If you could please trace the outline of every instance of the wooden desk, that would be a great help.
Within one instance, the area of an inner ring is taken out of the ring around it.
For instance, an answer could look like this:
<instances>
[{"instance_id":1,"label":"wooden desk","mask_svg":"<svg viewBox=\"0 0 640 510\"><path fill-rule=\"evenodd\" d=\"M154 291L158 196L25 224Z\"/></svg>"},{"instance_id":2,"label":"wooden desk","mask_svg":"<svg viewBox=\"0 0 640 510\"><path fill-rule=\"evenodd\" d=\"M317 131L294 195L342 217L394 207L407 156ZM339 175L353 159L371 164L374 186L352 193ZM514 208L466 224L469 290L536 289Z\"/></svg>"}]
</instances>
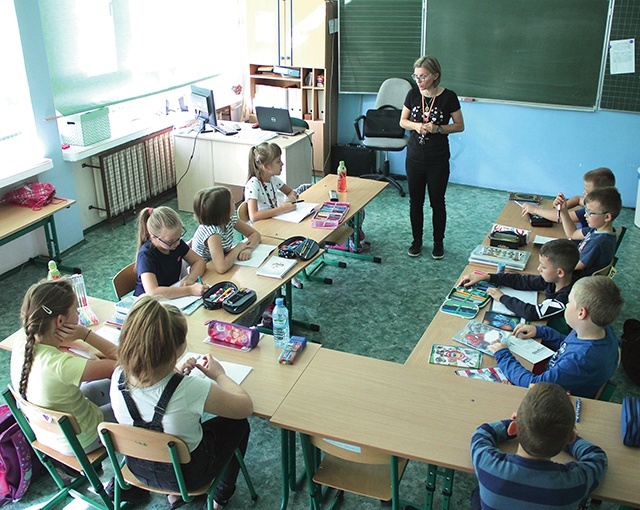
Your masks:
<instances>
[{"instance_id":1,"label":"wooden desk","mask_svg":"<svg viewBox=\"0 0 640 510\"><path fill-rule=\"evenodd\" d=\"M468 472L473 472L469 451L470 437L481 423L507 418L517 409L527 389L490 383L354 355L323 348L313 359L271 419L272 424L295 431L322 436L355 445L371 447L404 458ZM582 398L582 417L577 427L580 435L602 447L609 455L609 470L603 482L592 496L615 502L636 505L640 504L640 493L637 489L637 481L640 476L640 449L624 447L620 437L620 405Z\"/></svg>"},{"instance_id":2,"label":"wooden desk","mask_svg":"<svg viewBox=\"0 0 640 510\"><path fill-rule=\"evenodd\" d=\"M35 211L28 207L9 204L0 204L0 246L8 243L41 227L44 228L45 237L49 260L54 260L59 263L61 262L60 250L55 225L54 214L59 211L69 207L76 202L72 199L63 199L58 197L54 201L57 203L52 203L44 207L40 211ZM73 270L70 268L62 268L64 269Z\"/></svg>"},{"instance_id":3,"label":"wooden desk","mask_svg":"<svg viewBox=\"0 0 640 510\"><path fill-rule=\"evenodd\" d=\"M174 133L176 175L178 179L189 170L177 187L178 208L182 211L193 212L193 198L199 190L218 184L244 186L247 180L249 151L251 147L261 142L249 136L255 131L243 124L242 132L249 131L248 137L238 135L226 136L216 132L199 134L196 142L196 133L187 130ZM312 175L312 157L310 139L313 131L307 131L307 135L302 135L287 137L281 135L267 141L271 143L275 143L281 147L284 166L281 178L292 188L311 181Z\"/></svg>"},{"instance_id":4,"label":"wooden desk","mask_svg":"<svg viewBox=\"0 0 640 510\"><path fill-rule=\"evenodd\" d=\"M333 232L333 230L312 228L310 223L313 215L298 223L292 223L272 218L256 222L251 225L263 235L283 240L293 236L302 236L310 238L320 243ZM338 193L339 201L350 203L349 211L344 221L347 221L355 216L387 186L386 182L362 179L355 177L347 177L348 192ZM337 190L337 175L329 174L300 195L300 199L313 203L322 203L329 200L329 190ZM358 230L354 226L354 231Z\"/></svg>"}]
</instances>

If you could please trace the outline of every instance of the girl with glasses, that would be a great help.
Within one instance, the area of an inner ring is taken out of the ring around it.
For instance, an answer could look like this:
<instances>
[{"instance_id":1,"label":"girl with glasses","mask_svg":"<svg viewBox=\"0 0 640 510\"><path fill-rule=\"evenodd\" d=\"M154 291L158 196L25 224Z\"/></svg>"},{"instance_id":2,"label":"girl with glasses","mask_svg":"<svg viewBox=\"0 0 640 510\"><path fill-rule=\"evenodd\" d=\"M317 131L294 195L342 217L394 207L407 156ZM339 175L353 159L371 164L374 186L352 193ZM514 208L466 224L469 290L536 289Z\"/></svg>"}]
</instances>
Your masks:
<instances>
[{"instance_id":1,"label":"girl with glasses","mask_svg":"<svg viewBox=\"0 0 640 510\"><path fill-rule=\"evenodd\" d=\"M420 255L423 243L424 203L427 189L432 210L433 238L432 258L437 259L444 258L444 241L446 221L445 195L450 169L450 156L448 135L464 131L464 123L459 101L455 92L440 86L441 68L437 58L430 56L423 56L414 63L414 72L412 76L418 86L407 94L401 116L400 125L411 133L407 149L406 170L410 200L410 216L413 240L408 252L409 256L416 257Z\"/></svg>"},{"instance_id":2,"label":"girl with glasses","mask_svg":"<svg viewBox=\"0 0 640 510\"><path fill-rule=\"evenodd\" d=\"M139 215L138 244L136 263L137 280L134 295L137 296L145 293L153 295L161 295L166 298L171 299L191 295L200 296L208 289L207 285L202 283L200 277L206 272L206 265L202 257L195 253L183 239L185 231L179 216L173 209L165 206L155 208L144 208ZM183 259L190 268L189 274L181 280L182 263ZM172 286L179 281L180 286Z\"/></svg>"}]
</instances>

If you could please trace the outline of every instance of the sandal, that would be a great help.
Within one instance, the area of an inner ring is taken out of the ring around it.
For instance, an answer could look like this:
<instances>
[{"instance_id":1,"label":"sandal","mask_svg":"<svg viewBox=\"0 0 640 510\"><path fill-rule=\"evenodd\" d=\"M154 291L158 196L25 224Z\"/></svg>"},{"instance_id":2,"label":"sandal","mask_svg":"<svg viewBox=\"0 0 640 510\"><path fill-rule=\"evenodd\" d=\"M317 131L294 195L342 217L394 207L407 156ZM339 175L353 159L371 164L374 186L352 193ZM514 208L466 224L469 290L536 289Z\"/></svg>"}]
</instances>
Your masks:
<instances>
[{"instance_id":1,"label":"sandal","mask_svg":"<svg viewBox=\"0 0 640 510\"><path fill-rule=\"evenodd\" d=\"M186 500L185 502L181 497L179 497L173 502L169 501L170 505L170 510L175 510L187 504Z\"/></svg>"}]
</instances>

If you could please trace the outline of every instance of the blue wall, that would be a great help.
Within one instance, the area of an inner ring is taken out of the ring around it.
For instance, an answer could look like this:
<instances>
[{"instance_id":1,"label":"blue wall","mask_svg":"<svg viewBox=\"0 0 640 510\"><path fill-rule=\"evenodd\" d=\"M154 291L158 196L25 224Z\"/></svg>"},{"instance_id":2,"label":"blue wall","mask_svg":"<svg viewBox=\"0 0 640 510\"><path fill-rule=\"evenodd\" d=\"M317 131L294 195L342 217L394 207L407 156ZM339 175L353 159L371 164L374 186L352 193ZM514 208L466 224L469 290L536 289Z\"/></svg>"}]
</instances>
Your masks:
<instances>
[{"instance_id":1,"label":"blue wall","mask_svg":"<svg viewBox=\"0 0 640 510\"><path fill-rule=\"evenodd\" d=\"M582 175L587 171L603 165L614 171L624 206L635 207L640 163L640 114L618 113L604 111L590 112L550 109L478 102L462 102L462 108L466 128L464 132L450 136L451 154L452 182L503 190L514 190L552 195L560 191L568 195L582 194ZM375 95L339 94L339 106L338 143L357 143L352 121L374 105ZM404 153L389 153L392 174L404 174Z\"/></svg>"}]
</instances>

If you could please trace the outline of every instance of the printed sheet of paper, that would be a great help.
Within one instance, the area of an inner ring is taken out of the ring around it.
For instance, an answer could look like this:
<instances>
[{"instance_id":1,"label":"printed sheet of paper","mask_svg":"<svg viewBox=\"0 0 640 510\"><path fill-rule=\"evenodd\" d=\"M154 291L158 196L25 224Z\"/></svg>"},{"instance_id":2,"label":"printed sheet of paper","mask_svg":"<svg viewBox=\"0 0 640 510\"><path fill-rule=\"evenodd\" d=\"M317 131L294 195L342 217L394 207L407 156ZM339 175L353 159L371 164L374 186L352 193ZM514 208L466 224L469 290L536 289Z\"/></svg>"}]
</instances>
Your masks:
<instances>
[{"instance_id":1,"label":"printed sheet of paper","mask_svg":"<svg viewBox=\"0 0 640 510\"><path fill-rule=\"evenodd\" d=\"M610 41L609 46L610 74L626 74L635 72L635 38L622 40Z\"/></svg>"}]
</instances>

